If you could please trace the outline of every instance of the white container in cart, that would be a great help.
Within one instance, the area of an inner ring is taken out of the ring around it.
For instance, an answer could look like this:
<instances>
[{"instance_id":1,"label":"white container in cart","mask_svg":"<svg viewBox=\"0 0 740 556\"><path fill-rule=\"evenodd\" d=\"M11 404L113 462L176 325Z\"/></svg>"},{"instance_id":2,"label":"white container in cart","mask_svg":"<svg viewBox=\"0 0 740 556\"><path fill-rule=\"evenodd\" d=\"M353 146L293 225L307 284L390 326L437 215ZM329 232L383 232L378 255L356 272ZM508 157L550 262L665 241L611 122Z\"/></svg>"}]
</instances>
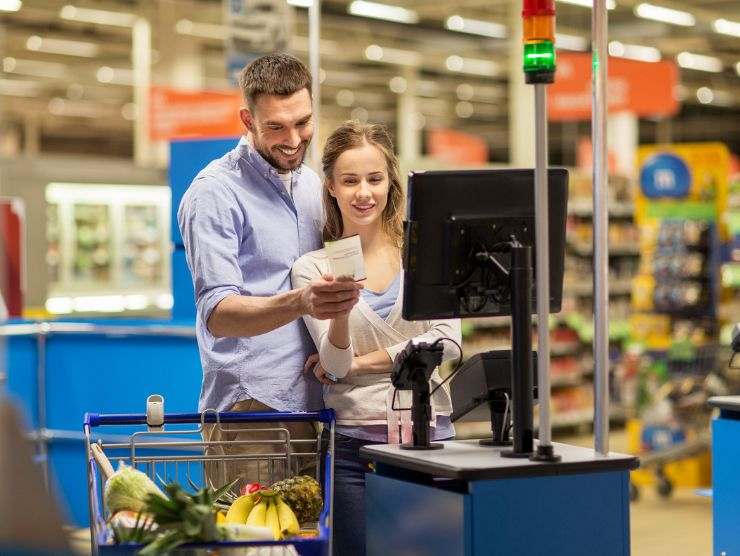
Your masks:
<instances>
[{"instance_id":1,"label":"white container in cart","mask_svg":"<svg viewBox=\"0 0 740 556\"><path fill-rule=\"evenodd\" d=\"M101 450L112 462L123 462L144 472L161 487L163 483L177 481L186 489L196 490L205 485L205 466L207 462L218 465L230 461L257 461L269 476L257 478L261 482L270 484L275 476L289 476L299 459L316 458L316 478L323 486L324 504L317 526L319 536L278 541L229 541L210 543L186 544L176 548L175 553L206 554L260 556L331 556L331 544L333 493L333 465L335 416L333 410L299 413L269 412L241 413L206 411L202 413L184 414L165 414L162 430L147 428L147 414L104 414L86 413L84 420L84 433L86 441L88 488L91 523L92 554L136 554L142 545L115 545L102 505L103 477L106 473L99 462ZM204 435L205 425L223 426L237 423L265 424L264 428L250 429L266 437L258 440L211 441ZM316 439L292 439L288 430L274 425L280 422L320 422L328 433L323 441L318 426ZM214 454L214 447L268 443L276 449L267 453ZM187 427L196 424L197 428Z\"/></svg>"}]
</instances>

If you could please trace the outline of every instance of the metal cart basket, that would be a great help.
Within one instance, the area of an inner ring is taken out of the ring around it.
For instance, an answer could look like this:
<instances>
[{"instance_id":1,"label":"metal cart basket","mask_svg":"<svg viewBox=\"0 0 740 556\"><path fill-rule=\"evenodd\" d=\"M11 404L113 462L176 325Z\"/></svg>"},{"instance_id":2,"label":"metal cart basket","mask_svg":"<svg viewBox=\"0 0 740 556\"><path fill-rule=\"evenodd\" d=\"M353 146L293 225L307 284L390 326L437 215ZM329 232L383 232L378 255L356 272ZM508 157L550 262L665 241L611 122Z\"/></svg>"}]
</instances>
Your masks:
<instances>
[{"instance_id":1,"label":"metal cart basket","mask_svg":"<svg viewBox=\"0 0 740 556\"><path fill-rule=\"evenodd\" d=\"M115 545L102 503L104 482L102 470L91 448L94 444L101 448L111 462L123 462L145 473L158 485L175 481L192 491L207 485L218 488L207 478L214 475L214 469L225 469L236 462L250 467L257 475L246 479L268 485L277 480L303 472L308 467L322 486L324 503L316 528L319 536L311 538L298 538L282 541L236 541L182 545L174 553L205 555L209 554L259 556L329 556L331 552L331 537L333 492L334 412L330 410L301 413L268 412L252 413L221 413L208 410L202 413L184 414L165 414L162 426L148 426L146 414L86 414L84 422L91 528L92 554L135 554L142 545ZM279 422L309 422L315 424L316 436L312 439L292 439L288 429L280 426ZM235 436L237 440L211 440L215 428L231 433L230 425L249 423L249 440L240 440L238 435L219 435L215 438ZM236 484L233 495L237 495L240 484ZM325 431L322 442L322 436L320 423Z\"/></svg>"}]
</instances>

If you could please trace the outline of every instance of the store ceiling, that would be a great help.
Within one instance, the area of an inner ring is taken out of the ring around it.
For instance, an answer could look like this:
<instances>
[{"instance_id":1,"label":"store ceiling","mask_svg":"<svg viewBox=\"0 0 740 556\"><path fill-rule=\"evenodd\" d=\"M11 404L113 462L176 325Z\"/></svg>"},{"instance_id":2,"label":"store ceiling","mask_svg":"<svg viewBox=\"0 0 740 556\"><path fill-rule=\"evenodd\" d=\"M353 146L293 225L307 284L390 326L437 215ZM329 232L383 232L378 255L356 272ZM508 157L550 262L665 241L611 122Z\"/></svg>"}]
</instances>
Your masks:
<instances>
[{"instance_id":1,"label":"store ceiling","mask_svg":"<svg viewBox=\"0 0 740 556\"><path fill-rule=\"evenodd\" d=\"M132 143L131 29L124 20L111 25L65 19L64 6L143 14L152 22L153 81L169 83L173 65L188 56L173 50L173 44L185 44L200 57L197 69L205 74L201 85L212 88L228 87L224 66L224 41L218 38L223 12L221 0L96 1L24 0L18 12L0 12L3 74L0 78L0 99L5 125L27 130L41 128L41 149L70 150L97 148L105 154L127 154ZM486 38L444 29L447 18L454 15L507 25L512 7L518 13L521 2L470 0L393 0L393 4L416 12L419 23L408 25L348 15L349 0L323 0L322 5L322 66L324 70L322 115L332 121L364 116L394 125L396 113L396 90L403 85L404 64L413 63L420 67L419 99L420 125L444 125L484 134L492 145L500 145L499 156L506 157L507 121L508 40L501 38ZM664 59L675 59L682 52L712 56L720 60L722 68L718 73L681 68L682 114L671 124L676 139L724 139L737 149L740 143L740 38L715 32L711 25L717 18L740 22L740 3L735 0L654 1L660 5L693 13L696 25L684 27L635 17L636 0L616 0L617 8L610 11L610 39L624 44L656 47ZM558 31L588 46L591 9L558 1ZM300 56L307 56L307 10L295 7L293 50ZM450 70L450 55L478 61L473 74ZM391 53L392 63L374 60L369 45L377 45ZM184 19L211 27L192 26L175 31L176 23ZM0 0L0 8L13 4L15 0ZM703 88L711 90L711 102L707 93L696 93ZM460 102L470 104L461 111Z\"/></svg>"}]
</instances>

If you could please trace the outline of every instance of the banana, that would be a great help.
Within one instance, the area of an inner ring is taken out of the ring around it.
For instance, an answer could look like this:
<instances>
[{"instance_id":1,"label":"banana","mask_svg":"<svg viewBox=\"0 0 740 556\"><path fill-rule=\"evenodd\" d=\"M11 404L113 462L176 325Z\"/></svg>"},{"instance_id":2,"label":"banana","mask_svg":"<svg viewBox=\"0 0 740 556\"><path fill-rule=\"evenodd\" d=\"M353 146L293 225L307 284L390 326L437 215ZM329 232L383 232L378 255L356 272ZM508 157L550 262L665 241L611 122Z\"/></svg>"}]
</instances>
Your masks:
<instances>
[{"instance_id":1,"label":"banana","mask_svg":"<svg viewBox=\"0 0 740 556\"><path fill-rule=\"evenodd\" d=\"M288 504L283 501L281 497L277 496L275 504L277 509L281 530L283 536L294 536L299 534L300 530L300 525L295 514Z\"/></svg>"},{"instance_id":2,"label":"banana","mask_svg":"<svg viewBox=\"0 0 740 556\"><path fill-rule=\"evenodd\" d=\"M265 499L256 504L250 512L246 521L246 525L265 526L266 524L267 502Z\"/></svg>"},{"instance_id":3,"label":"banana","mask_svg":"<svg viewBox=\"0 0 740 556\"><path fill-rule=\"evenodd\" d=\"M256 496L252 495L244 495L237 498L230 506L225 518L225 523L241 524L245 524L256 502Z\"/></svg>"},{"instance_id":4,"label":"banana","mask_svg":"<svg viewBox=\"0 0 740 556\"><path fill-rule=\"evenodd\" d=\"M278 513L277 505L271 500L268 506L266 514L266 521L265 525L273 531L274 540L280 540L282 536Z\"/></svg>"}]
</instances>

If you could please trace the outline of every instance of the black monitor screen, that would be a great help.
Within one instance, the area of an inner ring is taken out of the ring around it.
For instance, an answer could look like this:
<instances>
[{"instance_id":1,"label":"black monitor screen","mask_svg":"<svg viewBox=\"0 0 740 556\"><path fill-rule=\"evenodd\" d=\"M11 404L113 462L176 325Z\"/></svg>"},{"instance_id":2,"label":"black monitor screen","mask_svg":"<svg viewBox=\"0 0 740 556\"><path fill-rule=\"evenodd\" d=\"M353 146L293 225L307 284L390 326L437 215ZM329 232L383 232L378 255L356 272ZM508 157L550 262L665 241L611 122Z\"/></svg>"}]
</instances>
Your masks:
<instances>
[{"instance_id":1,"label":"black monitor screen","mask_svg":"<svg viewBox=\"0 0 740 556\"><path fill-rule=\"evenodd\" d=\"M535 244L534 171L529 169L503 169L497 170L411 172L408 184L408 206L404 250L403 317L408 320L478 316L498 316L510 314L508 283L498 271L507 272L509 261L506 246L513 240L533 247L532 262L536 260L534 250ZM550 312L559 312L562 298L568 172L564 169L555 168L548 171L549 192ZM484 254L490 261L492 270L481 270L480 261Z\"/></svg>"}]
</instances>

